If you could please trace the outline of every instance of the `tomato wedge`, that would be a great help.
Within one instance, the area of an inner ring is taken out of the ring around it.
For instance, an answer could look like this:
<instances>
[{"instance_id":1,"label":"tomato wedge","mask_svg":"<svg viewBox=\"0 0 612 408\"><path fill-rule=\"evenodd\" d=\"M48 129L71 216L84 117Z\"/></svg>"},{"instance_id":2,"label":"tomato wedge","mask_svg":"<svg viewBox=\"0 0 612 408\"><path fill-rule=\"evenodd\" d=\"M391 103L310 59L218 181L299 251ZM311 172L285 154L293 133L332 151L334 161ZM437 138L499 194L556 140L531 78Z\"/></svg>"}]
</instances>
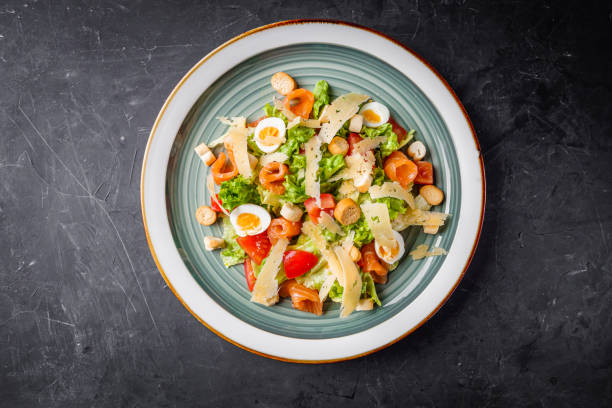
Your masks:
<instances>
[{"instance_id":1,"label":"tomato wedge","mask_svg":"<svg viewBox=\"0 0 612 408\"><path fill-rule=\"evenodd\" d=\"M363 139L359 134L350 132L348 138L349 148L347 152L347 156L351 154L353 150L353 146L357 143L363 140Z\"/></svg>"},{"instance_id":2,"label":"tomato wedge","mask_svg":"<svg viewBox=\"0 0 612 408\"><path fill-rule=\"evenodd\" d=\"M259 265L268 255L272 246L269 239L266 230L260 234L242 237L237 237L236 241L239 245L247 254L251 259Z\"/></svg>"},{"instance_id":3,"label":"tomato wedge","mask_svg":"<svg viewBox=\"0 0 612 408\"><path fill-rule=\"evenodd\" d=\"M256 281L256 277L254 273L253 267L251 263L253 261L249 258L247 258L244 262L245 275L246 281L249 291L251 291L252 292Z\"/></svg>"},{"instance_id":4,"label":"tomato wedge","mask_svg":"<svg viewBox=\"0 0 612 408\"><path fill-rule=\"evenodd\" d=\"M222 212L222 210L219 206L216 201L211 199L211 209L216 212ZM215 194L216 198L221 205L222 203L222 202L218 194Z\"/></svg>"},{"instance_id":5,"label":"tomato wedge","mask_svg":"<svg viewBox=\"0 0 612 408\"><path fill-rule=\"evenodd\" d=\"M434 180L433 167L430 162L421 161L417 161L416 164L418 169L418 173L414 181L415 184L429 185L433 184Z\"/></svg>"},{"instance_id":6,"label":"tomato wedge","mask_svg":"<svg viewBox=\"0 0 612 408\"><path fill-rule=\"evenodd\" d=\"M285 274L290 279L300 276L310 271L318 262L318 257L309 252L300 250L292 250L284 252L283 262Z\"/></svg>"},{"instance_id":7,"label":"tomato wedge","mask_svg":"<svg viewBox=\"0 0 612 408\"><path fill-rule=\"evenodd\" d=\"M315 198L310 198L303 203L313 223L318 224L319 216L322 210L333 216L333 210L336 205L334 198L331 194L325 193L320 195L321 203L321 207L317 206Z\"/></svg>"},{"instance_id":8,"label":"tomato wedge","mask_svg":"<svg viewBox=\"0 0 612 408\"><path fill-rule=\"evenodd\" d=\"M402 142L405 138L407 134L407 131L401 126L392 118L388 119L392 127L392 131L398 136L398 141L401 145Z\"/></svg>"}]
</instances>

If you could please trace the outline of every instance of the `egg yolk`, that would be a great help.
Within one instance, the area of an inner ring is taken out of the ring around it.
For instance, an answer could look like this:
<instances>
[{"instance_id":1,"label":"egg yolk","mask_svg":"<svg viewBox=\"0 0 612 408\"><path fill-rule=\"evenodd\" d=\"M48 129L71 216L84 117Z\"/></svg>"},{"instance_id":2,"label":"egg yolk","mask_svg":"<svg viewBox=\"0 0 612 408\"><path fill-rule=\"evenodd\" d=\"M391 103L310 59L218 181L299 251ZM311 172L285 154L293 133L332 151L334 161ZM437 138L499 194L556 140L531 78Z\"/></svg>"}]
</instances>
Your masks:
<instances>
[{"instance_id":1,"label":"egg yolk","mask_svg":"<svg viewBox=\"0 0 612 408\"><path fill-rule=\"evenodd\" d=\"M372 110L368 109L369 110L365 110L362 114L365 119L369 122L377 123L380 122L381 118L377 113Z\"/></svg>"},{"instance_id":2,"label":"egg yolk","mask_svg":"<svg viewBox=\"0 0 612 408\"><path fill-rule=\"evenodd\" d=\"M383 258L387 258L389 259L393 258L397 256L399 252L399 244L396 240L395 242L395 246L389 250L387 247L381 246L380 247L380 252L383 257Z\"/></svg>"},{"instance_id":3,"label":"egg yolk","mask_svg":"<svg viewBox=\"0 0 612 408\"><path fill-rule=\"evenodd\" d=\"M258 136L262 145L269 146L274 145L279 143L278 137L279 131L277 128L269 126L264 128L260 131Z\"/></svg>"},{"instance_id":4,"label":"egg yolk","mask_svg":"<svg viewBox=\"0 0 612 408\"><path fill-rule=\"evenodd\" d=\"M250 213L243 213L239 214L236 220L238 227L245 232L249 232L254 230L260 226L260 219L257 215Z\"/></svg>"}]
</instances>

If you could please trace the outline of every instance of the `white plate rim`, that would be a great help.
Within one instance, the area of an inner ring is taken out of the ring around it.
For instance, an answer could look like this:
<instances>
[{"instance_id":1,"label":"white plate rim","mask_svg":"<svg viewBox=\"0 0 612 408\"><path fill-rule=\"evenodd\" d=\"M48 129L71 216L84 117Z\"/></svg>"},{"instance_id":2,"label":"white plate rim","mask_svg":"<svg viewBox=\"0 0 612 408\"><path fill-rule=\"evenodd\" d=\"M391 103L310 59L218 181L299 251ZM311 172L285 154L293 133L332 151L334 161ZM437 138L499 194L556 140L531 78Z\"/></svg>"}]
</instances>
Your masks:
<instances>
[{"instance_id":1,"label":"white plate rim","mask_svg":"<svg viewBox=\"0 0 612 408\"><path fill-rule=\"evenodd\" d=\"M477 138L465 109L449 85L429 64L410 49L387 36L369 28L341 21L325 20L287 20L259 27L237 36L212 51L187 72L168 97L161 109L152 128L144 155L141 176L141 203L143 222L148 244L157 267L171 290L186 308L203 324L222 338L244 349L269 358L300 363L316 363L342 361L370 354L402 339L422 325L446 302L465 274L477 246L484 216L485 192L484 167ZM456 235L444 261L435 277L417 298L400 312L376 326L351 335L328 339L297 339L274 334L249 325L228 312L211 299L197 283L184 264L173 240L166 207L166 172L171 147L179 128L190 109L205 90L224 73L237 64L259 53L287 45L316 42L357 48L383 59L413 81L432 102L444 120L452 136L459 161L462 182L461 209Z\"/></svg>"}]
</instances>

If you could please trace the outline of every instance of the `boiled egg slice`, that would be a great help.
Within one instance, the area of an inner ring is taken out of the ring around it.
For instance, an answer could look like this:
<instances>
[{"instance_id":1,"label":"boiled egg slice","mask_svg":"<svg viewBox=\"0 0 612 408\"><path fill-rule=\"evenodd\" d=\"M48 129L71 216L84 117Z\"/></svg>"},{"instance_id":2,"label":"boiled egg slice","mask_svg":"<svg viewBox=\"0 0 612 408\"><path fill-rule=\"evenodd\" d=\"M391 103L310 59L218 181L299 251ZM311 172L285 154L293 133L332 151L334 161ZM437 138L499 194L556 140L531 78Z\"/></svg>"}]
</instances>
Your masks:
<instances>
[{"instance_id":1,"label":"boiled egg slice","mask_svg":"<svg viewBox=\"0 0 612 408\"><path fill-rule=\"evenodd\" d=\"M389 248L382 246L375 240L375 249L376 253L381 260L388 264L392 264L396 262L401 259L405 252L405 245L404 240L401 234L397 231L393 231L393 236L395 240L397 245L393 248Z\"/></svg>"},{"instance_id":2,"label":"boiled egg slice","mask_svg":"<svg viewBox=\"0 0 612 408\"><path fill-rule=\"evenodd\" d=\"M359 113L363 116L364 124L368 127L378 127L388 122L390 117L390 113L388 108L384 105L378 102L369 102L362 106Z\"/></svg>"},{"instance_id":3,"label":"boiled egg slice","mask_svg":"<svg viewBox=\"0 0 612 408\"><path fill-rule=\"evenodd\" d=\"M271 216L263 207L252 204L244 204L235 208L230 214L230 221L237 235L243 237L249 235L256 235L266 230L271 222Z\"/></svg>"},{"instance_id":4,"label":"boiled egg slice","mask_svg":"<svg viewBox=\"0 0 612 408\"><path fill-rule=\"evenodd\" d=\"M281 144L285 142L286 127L284 122L282 119L275 117L270 117L262 120L258 123L254 131L254 141L261 151L268 153L276 151Z\"/></svg>"}]
</instances>

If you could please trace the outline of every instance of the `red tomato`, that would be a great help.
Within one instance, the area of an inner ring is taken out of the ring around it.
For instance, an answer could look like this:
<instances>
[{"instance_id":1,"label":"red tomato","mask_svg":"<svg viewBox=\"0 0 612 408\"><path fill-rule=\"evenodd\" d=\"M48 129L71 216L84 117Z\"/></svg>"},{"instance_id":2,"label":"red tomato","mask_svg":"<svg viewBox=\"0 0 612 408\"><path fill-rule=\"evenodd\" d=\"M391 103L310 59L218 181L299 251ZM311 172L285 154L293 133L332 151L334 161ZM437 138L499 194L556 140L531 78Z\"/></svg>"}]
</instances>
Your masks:
<instances>
[{"instance_id":1,"label":"red tomato","mask_svg":"<svg viewBox=\"0 0 612 408\"><path fill-rule=\"evenodd\" d=\"M314 224L318 224L318 220L321 210L322 210L333 216L333 210L336 204L334 199L331 194L324 193L320 195L321 203L321 207L317 207L315 198L310 198L304 202L305 207Z\"/></svg>"},{"instance_id":2,"label":"red tomato","mask_svg":"<svg viewBox=\"0 0 612 408\"><path fill-rule=\"evenodd\" d=\"M303 275L312 269L318 262L318 257L308 251L294 250L284 252L283 262L285 274L290 279Z\"/></svg>"},{"instance_id":3,"label":"red tomato","mask_svg":"<svg viewBox=\"0 0 612 408\"><path fill-rule=\"evenodd\" d=\"M245 275L246 281L249 291L253 292L254 284L255 286L256 277L254 274L253 267L251 263L252 260L250 258L246 258L244 262Z\"/></svg>"},{"instance_id":4,"label":"red tomato","mask_svg":"<svg viewBox=\"0 0 612 408\"><path fill-rule=\"evenodd\" d=\"M431 162L419 161L415 161L418 169L418 173L414 181L415 184L420 184L424 185L429 184L433 184L434 179L433 168Z\"/></svg>"},{"instance_id":5,"label":"red tomato","mask_svg":"<svg viewBox=\"0 0 612 408\"><path fill-rule=\"evenodd\" d=\"M392 130L398 137L398 141L401 145L401 143L407 135L407 131L402 127L392 118L391 119L390 117L389 122L392 126Z\"/></svg>"},{"instance_id":6,"label":"red tomato","mask_svg":"<svg viewBox=\"0 0 612 408\"><path fill-rule=\"evenodd\" d=\"M349 147L347 154L348 155L352 154L353 147L355 144L363 140L363 138L356 133L355 133L350 132L348 137L348 141Z\"/></svg>"},{"instance_id":7,"label":"red tomato","mask_svg":"<svg viewBox=\"0 0 612 408\"><path fill-rule=\"evenodd\" d=\"M268 255L272 246L269 239L266 231L256 235L241 237L237 237L236 241L240 246L247 254L255 262L259 265Z\"/></svg>"},{"instance_id":8,"label":"red tomato","mask_svg":"<svg viewBox=\"0 0 612 408\"><path fill-rule=\"evenodd\" d=\"M211 209L216 212L222 212L222 210L219 206L215 201L211 199ZM219 203L222 204L222 202L219 197L218 194L215 194L216 197Z\"/></svg>"}]
</instances>

